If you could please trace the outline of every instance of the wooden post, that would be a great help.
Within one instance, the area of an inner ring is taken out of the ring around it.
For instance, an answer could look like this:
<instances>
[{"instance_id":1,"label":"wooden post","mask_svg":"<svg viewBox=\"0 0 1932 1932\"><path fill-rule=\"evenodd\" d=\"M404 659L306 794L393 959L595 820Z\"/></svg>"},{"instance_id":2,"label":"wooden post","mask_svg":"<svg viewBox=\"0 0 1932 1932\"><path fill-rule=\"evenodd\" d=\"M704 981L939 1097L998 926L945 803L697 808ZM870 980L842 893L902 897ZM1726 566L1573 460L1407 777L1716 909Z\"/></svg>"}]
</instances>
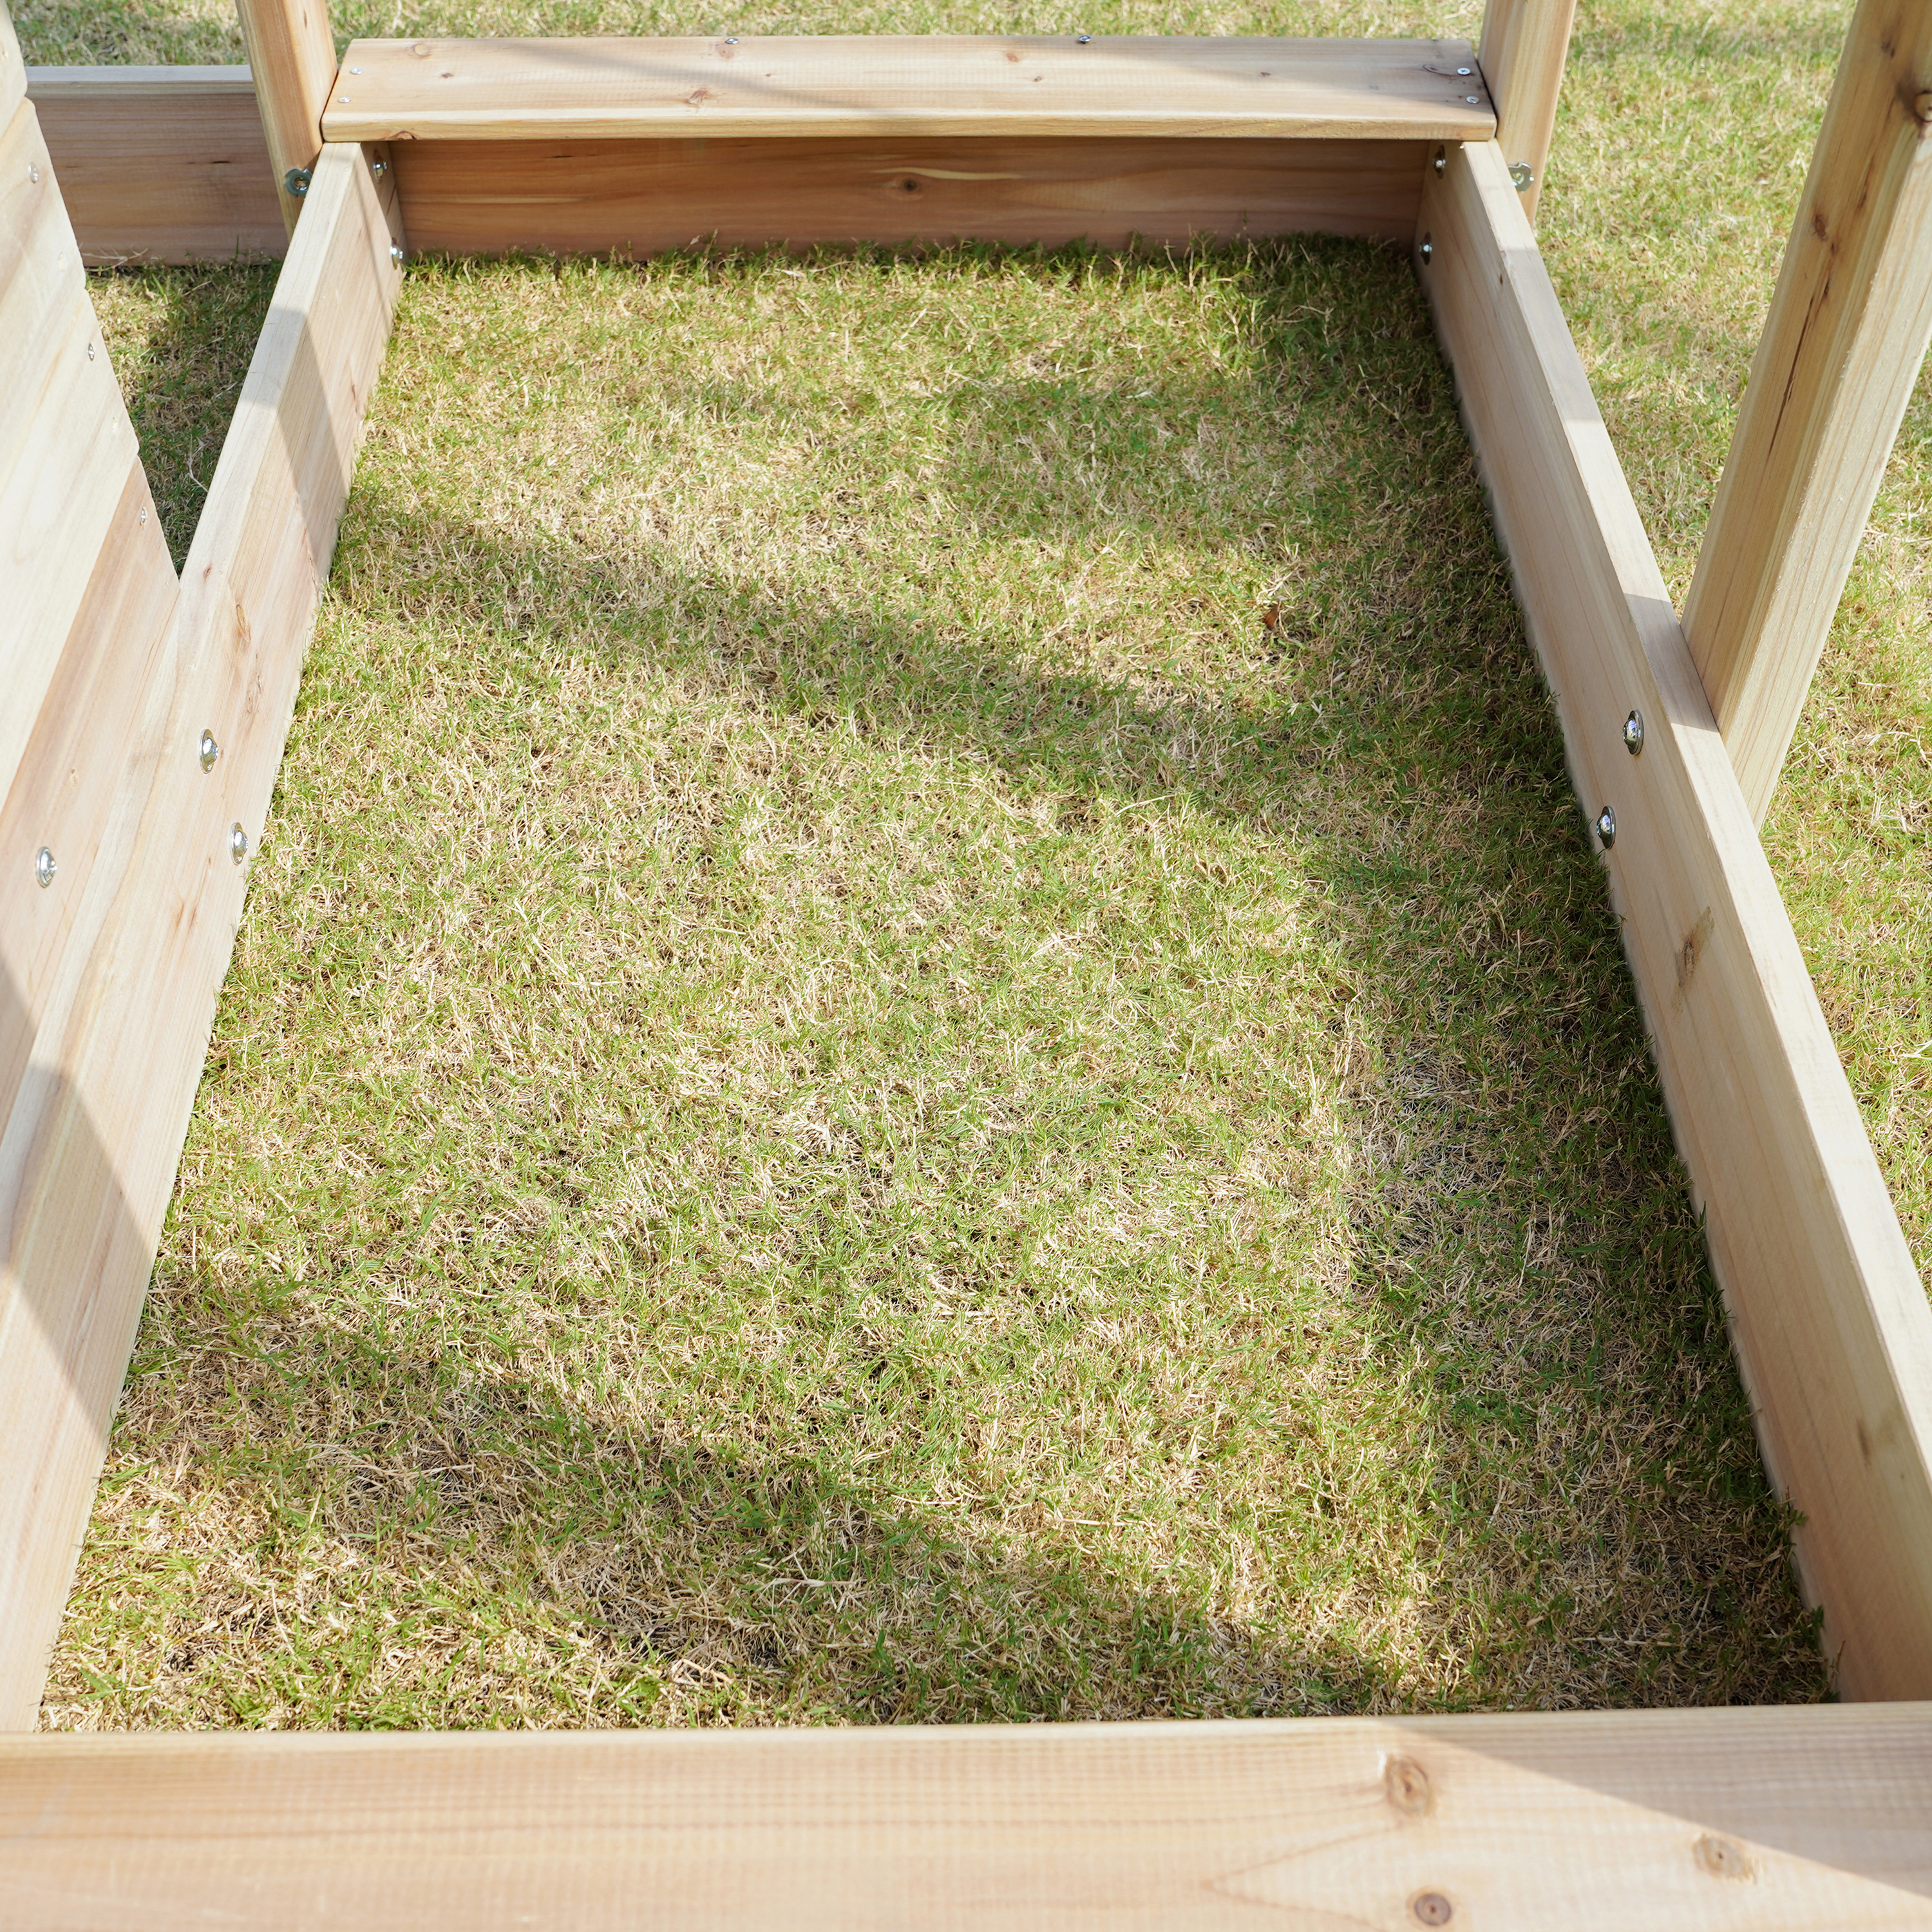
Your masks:
<instances>
[{"instance_id":1,"label":"wooden post","mask_svg":"<svg viewBox=\"0 0 1932 1932\"><path fill-rule=\"evenodd\" d=\"M1932 332L1932 0L1861 0L1851 26L1683 614L1687 638L1750 810L1761 824Z\"/></svg>"},{"instance_id":2,"label":"wooden post","mask_svg":"<svg viewBox=\"0 0 1932 1932\"><path fill-rule=\"evenodd\" d=\"M1520 190L1525 212L1533 220L1550 148L1575 7L1575 0L1488 0L1481 31L1478 60L1498 113L1497 140L1512 169L1526 164L1531 172L1528 184Z\"/></svg>"},{"instance_id":3,"label":"wooden post","mask_svg":"<svg viewBox=\"0 0 1932 1932\"><path fill-rule=\"evenodd\" d=\"M292 234L302 202L288 185L290 172L311 170L323 144L320 121L337 74L338 63L326 0L238 0L238 10L276 186L287 230Z\"/></svg>"}]
</instances>

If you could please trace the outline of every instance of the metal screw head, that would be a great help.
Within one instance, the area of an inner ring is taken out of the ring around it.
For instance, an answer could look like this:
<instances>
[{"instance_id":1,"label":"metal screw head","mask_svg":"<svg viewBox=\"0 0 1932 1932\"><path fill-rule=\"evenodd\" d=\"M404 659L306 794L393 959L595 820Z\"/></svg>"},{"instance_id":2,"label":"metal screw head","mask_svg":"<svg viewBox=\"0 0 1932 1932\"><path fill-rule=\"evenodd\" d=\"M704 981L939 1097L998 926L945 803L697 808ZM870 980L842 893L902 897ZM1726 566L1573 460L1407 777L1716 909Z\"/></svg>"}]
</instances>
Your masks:
<instances>
[{"instance_id":1,"label":"metal screw head","mask_svg":"<svg viewBox=\"0 0 1932 1932\"><path fill-rule=\"evenodd\" d=\"M284 184L285 190L291 197L299 199L306 195L312 178L312 170L305 168L292 167L285 172Z\"/></svg>"},{"instance_id":2,"label":"metal screw head","mask_svg":"<svg viewBox=\"0 0 1932 1932\"><path fill-rule=\"evenodd\" d=\"M360 67L350 68L349 71L352 75L360 76L363 70Z\"/></svg>"},{"instance_id":3,"label":"metal screw head","mask_svg":"<svg viewBox=\"0 0 1932 1932\"><path fill-rule=\"evenodd\" d=\"M1616 838L1616 821L1613 808L1606 804L1600 811L1595 821L1595 828L1603 846L1606 850L1613 846Z\"/></svg>"},{"instance_id":4,"label":"metal screw head","mask_svg":"<svg viewBox=\"0 0 1932 1932\"><path fill-rule=\"evenodd\" d=\"M1644 740L1644 724L1640 712L1634 708L1628 715L1622 728L1622 738L1628 752L1634 757L1641 753Z\"/></svg>"},{"instance_id":5,"label":"metal screw head","mask_svg":"<svg viewBox=\"0 0 1932 1932\"><path fill-rule=\"evenodd\" d=\"M1510 165L1509 170L1511 180L1520 194L1526 192L1533 184L1535 178L1534 170L1528 162L1520 160Z\"/></svg>"},{"instance_id":6,"label":"metal screw head","mask_svg":"<svg viewBox=\"0 0 1932 1932\"><path fill-rule=\"evenodd\" d=\"M727 36L723 44L734 46L738 44L737 37L734 36Z\"/></svg>"},{"instance_id":7,"label":"metal screw head","mask_svg":"<svg viewBox=\"0 0 1932 1932\"><path fill-rule=\"evenodd\" d=\"M405 258L405 251L400 244L392 243L389 250L390 258L393 263L400 266Z\"/></svg>"},{"instance_id":8,"label":"metal screw head","mask_svg":"<svg viewBox=\"0 0 1932 1932\"><path fill-rule=\"evenodd\" d=\"M1432 241L1430 237L1425 236L1420 243L1418 251L1420 260L1425 267L1432 262L1433 252Z\"/></svg>"},{"instance_id":9,"label":"metal screw head","mask_svg":"<svg viewBox=\"0 0 1932 1932\"><path fill-rule=\"evenodd\" d=\"M378 159L371 162L371 174L379 178L387 172L388 165L385 160Z\"/></svg>"},{"instance_id":10,"label":"metal screw head","mask_svg":"<svg viewBox=\"0 0 1932 1932\"><path fill-rule=\"evenodd\" d=\"M138 520L140 524L144 526L148 518L148 510L144 507L140 510Z\"/></svg>"},{"instance_id":11,"label":"metal screw head","mask_svg":"<svg viewBox=\"0 0 1932 1932\"><path fill-rule=\"evenodd\" d=\"M1472 105L1479 105L1480 102L1480 97L1472 94L1463 96L1465 104Z\"/></svg>"},{"instance_id":12,"label":"metal screw head","mask_svg":"<svg viewBox=\"0 0 1932 1932\"><path fill-rule=\"evenodd\" d=\"M34 874L39 886L44 889L50 886L56 874L57 866L51 850L44 845L37 853L34 865Z\"/></svg>"},{"instance_id":13,"label":"metal screw head","mask_svg":"<svg viewBox=\"0 0 1932 1932\"><path fill-rule=\"evenodd\" d=\"M1080 33L1076 36L1077 44L1084 45L1090 44L1092 35L1086 33Z\"/></svg>"},{"instance_id":14,"label":"metal screw head","mask_svg":"<svg viewBox=\"0 0 1932 1932\"><path fill-rule=\"evenodd\" d=\"M1439 146L1436 150L1432 158L1433 171L1438 178L1446 174L1447 160L1446 149Z\"/></svg>"},{"instance_id":15,"label":"metal screw head","mask_svg":"<svg viewBox=\"0 0 1932 1932\"><path fill-rule=\"evenodd\" d=\"M232 825L229 837L229 848L232 862L238 866L242 863L247 855L248 847L248 836L243 826L238 821Z\"/></svg>"},{"instance_id":16,"label":"metal screw head","mask_svg":"<svg viewBox=\"0 0 1932 1932\"><path fill-rule=\"evenodd\" d=\"M92 361L96 358L95 344L90 340L87 346L86 352L88 359Z\"/></svg>"},{"instance_id":17,"label":"metal screw head","mask_svg":"<svg viewBox=\"0 0 1932 1932\"><path fill-rule=\"evenodd\" d=\"M1456 71L1459 76L1466 78L1471 76L1473 70L1466 65L1457 68Z\"/></svg>"},{"instance_id":18,"label":"metal screw head","mask_svg":"<svg viewBox=\"0 0 1932 1932\"><path fill-rule=\"evenodd\" d=\"M212 730L205 728L200 735L198 749L200 764L205 772L212 772L220 756L220 748Z\"/></svg>"},{"instance_id":19,"label":"metal screw head","mask_svg":"<svg viewBox=\"0 0 1932 1932\"><path fill-rule=\"evenodd\" d=\"M38 165L30 163L28 171L30 184L38 184L40 178Z\"/></svg>"}]
</instances>

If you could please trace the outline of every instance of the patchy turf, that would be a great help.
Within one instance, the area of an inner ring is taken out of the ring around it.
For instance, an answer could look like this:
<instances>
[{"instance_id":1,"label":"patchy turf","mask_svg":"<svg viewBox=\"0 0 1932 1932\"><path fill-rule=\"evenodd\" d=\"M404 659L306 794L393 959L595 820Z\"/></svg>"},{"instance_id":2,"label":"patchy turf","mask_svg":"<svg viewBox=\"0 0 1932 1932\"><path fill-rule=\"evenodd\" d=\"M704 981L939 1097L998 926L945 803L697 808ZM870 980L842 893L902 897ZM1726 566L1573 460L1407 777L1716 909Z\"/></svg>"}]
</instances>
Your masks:
<instances>
[{"instance_id":1,"label":"patchy turf","mask_svg":"<svg viewBox=\"0 0 1932 1932\"><path fill-rule=\"evenodd\" d=\"M1176 263L982 254L413 270L307 680L47 1712L54 1723L444 1724L1066 1717L1796 1697L1822 1690L1594 865L1408 266L1372 247L1320 243Z\"/></svg>"}]
</instances>

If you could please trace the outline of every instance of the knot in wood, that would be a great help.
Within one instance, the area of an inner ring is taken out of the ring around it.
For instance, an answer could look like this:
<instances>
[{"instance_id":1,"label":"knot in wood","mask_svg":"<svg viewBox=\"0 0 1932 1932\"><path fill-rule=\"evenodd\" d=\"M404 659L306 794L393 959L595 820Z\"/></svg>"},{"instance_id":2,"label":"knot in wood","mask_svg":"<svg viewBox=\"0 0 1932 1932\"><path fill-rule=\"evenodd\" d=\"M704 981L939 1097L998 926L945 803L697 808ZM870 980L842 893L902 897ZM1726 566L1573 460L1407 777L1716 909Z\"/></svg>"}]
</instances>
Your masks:
<instances>
[{"instance_id":1,"label":"knot in wood","mask_svg":"<svg viewBox=\"0 0 1932 1932\"><path fill-rule=\"evenodd\" d=\"M1694 1847L1694 1855L1700 1868L1712 1876L1726 1880L1749 1881L1755 1877L1754 1868L1744 1849L1734 1840L1708 1833L1699 1838Z\"/></svg>"},{"instance_id":2,"label":"knot in wood","mask_svg":"<svg viewBox=\"0 0 1932 1932\"><path fill-rule=\"evenodd\" d=\"M1384 1791L1389 1803L1406 1816L1425 1817L1432 1812L1435 1801L1432 1784L1423 1768L1412 1759L1393 1756L1385 1761L1384 1772Z\"/></svg>"}]
</instances>

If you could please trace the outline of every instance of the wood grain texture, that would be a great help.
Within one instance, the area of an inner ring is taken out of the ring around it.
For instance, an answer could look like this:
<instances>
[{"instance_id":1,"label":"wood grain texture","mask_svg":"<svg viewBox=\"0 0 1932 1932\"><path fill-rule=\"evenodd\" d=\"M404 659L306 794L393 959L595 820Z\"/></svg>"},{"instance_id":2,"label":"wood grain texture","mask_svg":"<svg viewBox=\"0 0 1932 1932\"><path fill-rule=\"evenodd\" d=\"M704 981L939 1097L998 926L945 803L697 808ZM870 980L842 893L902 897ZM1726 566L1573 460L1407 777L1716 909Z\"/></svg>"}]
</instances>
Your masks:
<instances>
[{"instance_id":1,"label":"wood grain texture","mask_svg":"<svg viewBox=\"0 0 1932 1932\"><path fill-rule=\"evenodd\" d=\"M325 139L321 130L322 114L338 69L327 0L237 0L237 9L270 163L270 175L288 232L292 234L302 203L285 185L288 170L311 167Z\"/></svg>"},{"instance_id":2,"label":"wood grain texture","mask_svg":"<svg viewBox=\"0 0 1932 1932\"><path fill-rule=\"evenodd\" d=\"M25 72L21 52L5 0L0 0L0 126L5 126L25 95Z\"/></svg>"},{"instance_id":3,"label":"wood grain texture","mask_svg":"<svg viewBox=\"0 0 1932 1932\"><path fill-rule=\"evenodd\" d=\"M875 37L355 41L323 118L331 140L538 140L706 136L1172 136L1458 140L1488 139L1495 122L1467 42L1139 37Z\"/></svg>"},{"instance_id":4,"label":"wood grain texture","mask_svg":"<svg viewBox=\"0 0 1932 1932\"><path fill-rule=\"evenodd\" d=\"M83 259L89 266L280 257L288 241L250 75L246 67L28 68L26 80Z\"/></svg>"},{"instance_id":5,"label":"wood grain texture","mask_svg":"<svg viewBox=\"0 0 1932 1932\"><path fill-rule=\"evenodd\" d=\"M1854 15L1683 613L1687 638L1755 820L1762 821L1932 332L1932 0L1862 0Z\"/></svg>"},{"instance_id":6,"label":"wood grain texture","mask_svg":"<svg viewBox=\"0 0 1932 1932\"><path fill-rule=\"evenodd\" d=\"M1406 244L1412 238L1426 148L1421 142L1212 141L1196 139L832 139L397 142L392 150L414 248L460 254L655 252L707 239L731 245L972 239L1054 245L1082 238L1103 246L1311 231L1360 236Z\"/></svg>"},{"instance_id":7,"label":"wood grain texture","mask_svg":"<svg viewBox=\"0 0 1932 1932\"><path fill-rule=\"evenodd\" d=\"M1479 46L1480 62L1496 105L1498 120L1494 138L1510 164L1526 163L1533 172L1529 187L1522 192L1525 213L1533 220L1543 186L1576 0L1487 0Z\"/></svg>"},{"instance_id":8,"label":"wood grain texture","mask_svg":"<svg viewBox=\"0 0 1932 1932\"><path fill-rule=\"evenodd\" d=\"M361 418L380 365L400 275L391 254L393 213L359 149L326 149L248 376L152 669L143 677L105 828L50 982L35 1000L30 1061L0 1134L0 1727L31 1726L92 1498L241 910L247 869L231 861L229 827L238 821L258 841L347 488ZM196 755L205 727L223 748L212 775Z\"/></svg>"},{"instance_id":9,"label":"wood grain texture","mask_svg":"<svg viewBox=\"0 0 1932 1932\"><path fill-rule=\"evenodd\" d=\"M32 103L22 101L0 140L0 790L9 784L82 596L136 454L136 440L100 340L76 244Z\"/></svg>"},{"instance_id":10,"label":"wood grain texture","mask_svg":"<svg viewBox=\"0 0 1932 1932\"><path fill-rule=\"evenodd\" d=\"M1771 1474L1804 1517L1796 1546L1806 1590L1825 1610L1825 1641L1846 1695L1868 1699L1932 1696L1932 1316L1732 766L1498 146L1456 150L1444 178L1426 185L1420 220L1432 255L1418 272L1431 300L1527 621L1561 712L1571 773L1588 813L1615 809L1616 842L1604 859L1680 1150L1706 1214L1707 1236ZM1641 756L1629 755L1621 733L1633 708L1644 722Z\"/></svg>"},{"instance_id":11,"label":"wood grain texture","mask_svg":"<svg viewBox=\"0 0 1932 1932\"><path fill-rule=\"evenodd\" d=\"M1932 1921L1932 1710L1826 1708L1452 1718L583 1735L30 1736L0 1744L0 1918L25 1932L201 1926L485 1932L496 1928L1049 1928L1129 1926L1405 1932L1435 1922L1505 1932L1922 1928Z\"/></svg>"}]
</instances>

